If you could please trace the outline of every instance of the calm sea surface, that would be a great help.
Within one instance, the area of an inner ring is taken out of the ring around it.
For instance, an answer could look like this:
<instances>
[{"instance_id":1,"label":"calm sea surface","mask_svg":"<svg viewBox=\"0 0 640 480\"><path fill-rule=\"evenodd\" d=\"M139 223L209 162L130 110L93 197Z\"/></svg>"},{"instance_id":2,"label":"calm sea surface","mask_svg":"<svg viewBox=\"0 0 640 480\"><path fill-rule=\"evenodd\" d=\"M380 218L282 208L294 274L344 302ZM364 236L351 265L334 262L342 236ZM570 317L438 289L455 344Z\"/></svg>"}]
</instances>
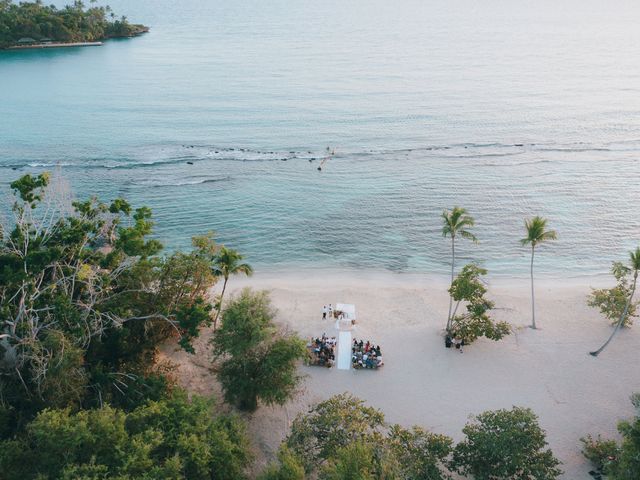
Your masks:
<instances>
[{"instance_id":1,"label":"calm sea surface","mask_svg":"<svg viewBox=\"0 0 640 480\"><path fill-rule=\"evenodd\" d=\"M541 213L558 232L560 240L540 250L538 271L548 276L597 274L607 270L611 260L626 259L626 251L640 242L640 3L636 1L435 1L325 0L319 1L111 0L113 10L152 27L151 33L141 38L108 42L104 47L0 53L0 195L6 207L9 182L22 174L60 167L79 197L97 194L106 199L121 195L154 208L158 235L170 249L188 247L190 235L215 230L221 241L238 247L257 268L331 267L445 273L449 244L440 234L440 212L455 205L465 206L477 219L478 246L459 244L463 258L481 260L494 274L526 275L528 251L519 246L524 217ZM336 154L316 171L328 145Z\"/></svg>"}]
</instances>

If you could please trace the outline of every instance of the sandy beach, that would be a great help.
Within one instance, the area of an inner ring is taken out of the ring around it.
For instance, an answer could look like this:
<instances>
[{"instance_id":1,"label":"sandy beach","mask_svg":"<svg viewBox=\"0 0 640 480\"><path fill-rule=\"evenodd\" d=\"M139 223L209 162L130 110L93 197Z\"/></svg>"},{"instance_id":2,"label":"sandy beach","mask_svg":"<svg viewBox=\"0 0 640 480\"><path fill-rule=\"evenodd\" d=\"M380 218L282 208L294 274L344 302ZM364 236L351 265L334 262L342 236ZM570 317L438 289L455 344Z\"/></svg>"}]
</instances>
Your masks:
<instances>
[{"instance_id":1,"label":"sandy beach","mask_svg":"<svg viewBox=\"0 0 640 480\"><path fill-rule=\"evenodd\" d=\"M357 272L335 274L311 271L287 274L259 274L251 278L235 278L229 283L232 292L245 287L269 290L280 323L306 337L335 334L333 323L321 319L322 305L340 302L355 303L359 322L353 336L382 345L386 365L378 371L350 371L300 366L307 377L300 395L283 407L263 407L247 418L256 454L256 471L272 458L292 419L311 404L341 392L351 392L385 413L388 422L406 425L418 424L458 440L468 416L490 409L509 408L514 405L530 407L536 412L552 449L563 463L564 479L588 478L589 466L581 455L579 438L589 433L615 434L616 421L634 415L628 396L640 389L640 358L638 326L623 330L601 357L593 358L587 352L599 346L611 331L607 321L585 303L591 286L606 284L608 280L600 278L567 281L538 280L536 286L538 331L526 327L530 321L529 283L527 279L489 281L489 296L496 304L495 316L513 324L514 334L497 343L482 339L465 349L464 354L444 348L442 334L448 307L445 279L416 275ZM219 389L210 370L207 349L210 330L198 340L196 355L189 355L168 344L162 353L178 365L177 373L183 386L193 392L219 396Z\"/></svg>"}]
</instances>

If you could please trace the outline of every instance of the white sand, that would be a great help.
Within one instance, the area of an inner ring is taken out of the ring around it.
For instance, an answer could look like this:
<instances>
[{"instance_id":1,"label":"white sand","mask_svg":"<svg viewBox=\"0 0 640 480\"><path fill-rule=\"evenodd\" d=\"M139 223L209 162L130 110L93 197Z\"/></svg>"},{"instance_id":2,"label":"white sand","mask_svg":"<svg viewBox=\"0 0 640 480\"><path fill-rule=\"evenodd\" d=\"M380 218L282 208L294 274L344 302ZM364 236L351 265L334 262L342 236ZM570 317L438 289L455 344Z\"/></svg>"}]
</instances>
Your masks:
<instances>
[{"instance_id":1,"label":"white sand","mask_svg":"<svg viewBox=\"0 0 640 480\"><path fill-rule=\"evenodd\" d=\"M599 358L590 357L587 352L597 348L612 330L597 311L586 306L585 298L591 285L604 283L602 279L587 281L538 281L536 290L538 331L526 328L530 321L529 283L526 279L493 281L488 294L496 303L495 317L511 322L515 333L501 342L480 340L460 353L454 349L444 349L442 334L448 308L445 280L422 276L362 273L342 273L338 275L311 271L294 274L260 275L248 279L235 278L229 283L232 292L245 286L269 290L280 321L305 337L335 334L332 323L320 319L323 304L342 302L356 304L359 321L353 337L367 339L382 346L386 366L378 371L341 371L316 367L300 367L308 376L299 396L284 407L262 407L248 419L257 457L257 471L273 455L295 415L313 403L347 390L385 413L388 422L406 425L418 424L458 440L468 416L490 409L509 408L514 405L530 407L536 412L553 451L563 461L564 479L586 478L589 467L581 455L579 438L588 433L614 435L617 420L631 417L634 412L629 400L630 393L640 390L640 325L621 332ZM194 392L219 395L219 389L208 367L206 343L209 331L198 342L197 355L191 356L167 347L171 360L179 364L178 373L184 386Z\"/></svg>"}]
</instances>

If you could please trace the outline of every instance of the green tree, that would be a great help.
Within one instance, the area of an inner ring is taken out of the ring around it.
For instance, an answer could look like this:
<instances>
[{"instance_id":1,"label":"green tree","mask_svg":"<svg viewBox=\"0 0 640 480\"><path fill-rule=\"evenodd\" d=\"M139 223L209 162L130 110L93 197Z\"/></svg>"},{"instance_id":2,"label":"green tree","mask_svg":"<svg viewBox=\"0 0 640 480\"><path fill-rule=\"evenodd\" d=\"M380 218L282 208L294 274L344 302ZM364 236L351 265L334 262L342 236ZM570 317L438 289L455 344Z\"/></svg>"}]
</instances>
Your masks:
<instances>
[{"instance_id":1,"label":"green tree","mask_svg":"<svg viewBox=\"0 0 640 480\"><path fill-rule=\"evenodd\" d=\"M17 438L0 441L0 470L6 480L29 478L97 479L185 479L206 480L213 478L236 480L244 478L244 471L250 458L244 427L234 416L212 415L212 404L208 401L196 396L190 401L184 393L178 391L170 398L156 402L152 402L129 413L107 406L93 410L82 410L73 414L69 409L55 410L43 410Z\"/></svg>"},{"instance_id":2,"label":"green tree","mask_svg":"<svg viewBox=\"0 0 640 480\"><path fill-rule=\"evenodd\" d=\"M295 335L278 330L273 322L274 313L266 292L253 292L249 289L244 289L241 294L228 305L223 314L221 326L212 340L214 356L218 359L217 374L223 388L226 400L244 410L253 411L258 407L258 399L267 404L283 404L293 396L302 378L297 372L297 362L306 356L305 342Z\"/></svg>"},{"instance_id":3,"label":"green tree","mask_svg":"<svg viewBox=\"0 0 640 480\"><path fill-rule=\"evenodd\" d=\"M494 307L494 303L484 297L487 291L481 277L486 275L487 271L475 264L467 264L452 283L449 293L456 302L452 315L450 334L461 339L467 344L471 344L478 338L483 336L492 340L499 340L510 333L510 325L506 322L496 322L490 317L490 312ZM466 302L466 314L456 315L461 302Z\"/></svg>"},{"instance_id":4,"label":"green tree","mask_svg":"<svg viewBox=\"0 0 640 480\"><path fill-rule=\"evenodd\" d=\"M451 239L451 284L454 280L455 264L455 241L458 236L464 239L467 239L477 243L477 238L468 230L475 225L474 219L468 214L466 209L455 206L452 211L444 210L441 216L443 220L442 236L447 237L448 235ZM447 331L450 331L451 326L453 298L450 297L448 318L447 321Z\"/></svg>"},{"instance_id":5,"label":"green tree","mask_svg":"<svg viewBox=\"0 0 640 480\"><path fill-rule=\"evenodd\" d=\"M299 459L284 445L279 449L278 456L278 461L270 464L258 478L260 480L305 480L305 471Z\"/></svg>"},{"instance_id":6,"label":"green tree","mask_svg":"<svg viewBox=\"0 0 640 480\"><path fill-rule=\"evenodd\" d=\"M605 474L608 480L634 480L640 478L640 394L635 394L630 398L636 410L636 416L633 420L619 422L618 429L623 439L619 444L613 440L603 439L599 436L595 439L590 435L580 440L584 443L583 454L592 462L599 472Z\"/></svg>"},{"instance_id":7,"label":"green tree","mask_svg":"<svg viewBox=\"0 0 640 480\"><path fill-rule=\"evenodd\" d=\"M619 460L620 449L616 441L612 439L605 439L598 435L595 439L590 435L585 436L579 440L583 443L583 448L582 453L595 467L598 473L602 475L607 475L612 474L617 466L618 458Z\"/></svg>"},{"instance_id":8,"label":"green tree","mask_svg":"<svg viewBox=\"0 0 640 480\"><path fill-rule=\"evenodd\" d=\"M405 480L443 480L451 478L446 469L447 460L452 451L453 445L452 439L444 435L432 433L420 427L415 426L411 429L406 429L398 425L393 425L390 430L388 438L388 444L391 453L398 463L398 478Z\"/></svg>"},{"instance_id":9,"label":"green tree","mask_svg":"<svg viewBox=\"0 0 640 480\"><path fill-rule=\"evenodd\" d=\"M213 259L212 269L215 275L223 277L223 285L217 306L217 311L214 320L214 330L217 326L217 322L219 314L222 309L222 303L228 281L231 275L244 274L250 277L253 273L253 268L248 264L242 262L243 256L235 250L222 246Z\"/></svg>"},{"instance_id":10,"label":"green tree","mask_svg":"<svg viewBox=\"0 0 640 480\"><path fill-rule=\"evenodd\" d=\"M622 437L619 456L613 471L613 480L631 480L640 478L640 395L636 394L632 396L632 401L637 413L635 418L630 421L623 421L618 424L618 429Z\"/></svg>"},{"instance_id":11,"label":"green tree","mask_svg":"<svg viewBox=\"0 0 640 480\"><path fill-rule=\"evenodd\" d=\"M547 220L539 216L536 216L531 219L526 219L525 221L526 237L520 240L521 244L524 246L531 245L531 255L530 272L532 307L532 321L531 328L536 330L535 307L534 280L534 258L536 246L540 244L548 241L557 239L557 233L553 230L547 230L546 228Z\"/></svg>"},{"instance_id":12,"label":"green tree","mask_svg":"<svg viewBox=\"0 0 640 480\"><path fill-rule=\"evenodd\" d=\"M589 353L593 356L597 356L606 348L625 321L631 305L633 304L633 296L634 296L637 283L638 272L640 271L640 247L637 247L635 251L630 251L630 266L626 268L631 272L633 272L633 280L630 292L625 304L625 306L615 327L609 338L607 340L599 349Z\"/></svg>"},{"instance_id":13,"label":"green tree","mask_svg":"<svg viewBox=\"0 0 640 480\"><path fill-rule=\"evenodd\" d=\"M306 414L300 414L293 421L290 432L286 440L286 445L301 461L307 472L315 470L338 450L357 441L370 441L382 444L383 439L382 428L384 424L384 416L382 412L376 409L365 405L364 401L344 392L317 404Z\"/></svg>"},{"instance_id":14,"label":"green tree","mask_svg":"<svg viewBox=\"0 0 640 480\"><path fill-rule=\"evenodd\" d=\"M317 404L307 413L299 414L293 422L290 433L284 444L288 452L295 456L296 460L313 479L317 473L321 479L364 478L406 480L450 480L447 466L453 443L451 438L433 433L416 426L406 429L398 425L386 426L382 412L366 405L363 401L344 392Z\"/></svg>"},{"instance_id":15,"label":"green tree","mask_svg":"<svg viewBox=\"0 0 640 480\"><path fill-rule=\"evenodd\" d=\"M487 411L477 416L462 429L466 438L455 446L451 463L451 469L465 475L470 475L476 480L551 480L557 478L562 472L558 467L560 463L547 446L545 433L538 424L536 415L528 408L514 407L510 410Z\"/></svg>"},{"instance_id":16,"label":"green tree","mask_svg":"<svg viewBox=\"0 0 640 480\"><path fill-rule=\"evenodd\" d=\"M394 480L398 478L397 463L381 446L367 441L359 440L340 448L322 469L319 476L319 480Z\"/></svg>"},{"instance_id":17,"label":"green tree","mask_svg":"<svg viewBox=\"0 0 640 480\"><path fill-rule=\"evenodd\" d=\"M157 240L147 238L154 231L151 211L145 207L134 209L122 198L106 204L95 198L68 203L64 180L58 175L41 174L36 176L26 175L10 184L14 193L13 222L3 225L0 241L0 402L13 417L6 424L16 428L44 407L77 408L109 403L115 406L134 408L149 399L159 399L170 386L170 380L158 370L156 358L158 344L174 336L185 350L193 351L191 343L203 326L211 322L211 307L205 298L216 280L210 269L210 254L215 245L210 237L196 237L192 252L159 256L162 246Z\"/></svg>"},{"instance_id":18,"label":"green tree","mask_svg":"<svg viewBox=\"0 0 640 480\"><path fill-rule=\"evenodd\" d=\"M615 287L608 289L593 289L587 300L588 305L599 309L602 314L614 325L618 322L626 307L627 313L623 322L623 327L631 326L633 322L633 318L638 316L636 312L639 301L631 301L627 307L627 303L631 295L632 283L632 270L621 262L614 262L611 269L611 272L615 278L617 283Z\"/></svg>"}]
</instances>

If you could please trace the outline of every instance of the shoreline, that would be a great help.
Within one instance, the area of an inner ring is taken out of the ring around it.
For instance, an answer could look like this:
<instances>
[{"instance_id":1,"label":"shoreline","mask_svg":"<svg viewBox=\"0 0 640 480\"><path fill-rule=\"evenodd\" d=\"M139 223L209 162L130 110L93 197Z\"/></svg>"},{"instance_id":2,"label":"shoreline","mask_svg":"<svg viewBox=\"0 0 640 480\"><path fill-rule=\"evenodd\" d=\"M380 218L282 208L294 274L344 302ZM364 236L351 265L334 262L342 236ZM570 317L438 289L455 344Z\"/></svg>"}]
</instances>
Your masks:
<instances>
[{"instance_id":1,"label":"shoreline","mask_svg":"<svg viewBox=\"0 0 640 480\"><path fill-rule=\"evenodd\" d=\"M17 45L11 46L6 48L6 50L22 50L35 49L58 48L68 48L79 47L98 46L102 46L105 42L99 41L97 42L80 42L58 43L35 44L33 45Z\"/></svg>"},{"instance_id":2,"label":"shoreline","mask_svg":"<svg viewBox=\"0 0 640 480\"><path fill-rule=\"evenodd\" d=\"M267 269L256 268L254 275L248 278L238 277L234 279L234 285L269 284L278 285L302 283L307 286L321 288L338 284L345 286L355 286L363 282L379 287L398 288L442 288L445 294L451 279L449 275L433 273L395 272L384 270L315 267L311 266ZM611 274L602 274L567 276L538 276L534 275L535 288L568 289L584 289L587 294L592 287L597 288L611 287L615 285L615 280ZM494 275L489 273L484 280L489 289L493 287L500 289L513 289L530 288L530 276L520 276Z\"/></svg>"}]
</instances>

